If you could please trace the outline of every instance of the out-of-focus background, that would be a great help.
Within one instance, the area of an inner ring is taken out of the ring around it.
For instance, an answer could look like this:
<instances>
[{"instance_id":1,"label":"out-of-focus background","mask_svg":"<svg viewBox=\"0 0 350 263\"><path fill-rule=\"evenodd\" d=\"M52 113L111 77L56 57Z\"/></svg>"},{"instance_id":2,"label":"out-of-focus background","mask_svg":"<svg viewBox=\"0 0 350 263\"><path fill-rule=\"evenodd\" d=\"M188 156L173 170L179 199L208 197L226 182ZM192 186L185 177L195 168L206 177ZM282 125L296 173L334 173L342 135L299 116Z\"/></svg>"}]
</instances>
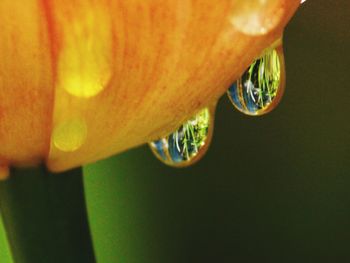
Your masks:
<instances>
[{"instance_id":1,"label":"out-of-focus background","mask_svg":"<svg viewBox=\"0 0 350 263\"><path fill-rule=\"evenodd\" d=\"M234 110L225 96L218 105L213 142L209 151L200 163L186 169L174 169L164 166L156 160L146 146L139 148L87 167L85 181L90 219L98 261L102 263L122 262L126 263L267 262L350 262L350 64L350 2L346 0L329 1L323 0L309 0L300 9L287 28L284 36L287 71L287 87L284 99L278 108L268 115L257 118L245 116ZM0 223L0 263L6 263L10 261L2 225Z\"/></svg>"}]
</instances>

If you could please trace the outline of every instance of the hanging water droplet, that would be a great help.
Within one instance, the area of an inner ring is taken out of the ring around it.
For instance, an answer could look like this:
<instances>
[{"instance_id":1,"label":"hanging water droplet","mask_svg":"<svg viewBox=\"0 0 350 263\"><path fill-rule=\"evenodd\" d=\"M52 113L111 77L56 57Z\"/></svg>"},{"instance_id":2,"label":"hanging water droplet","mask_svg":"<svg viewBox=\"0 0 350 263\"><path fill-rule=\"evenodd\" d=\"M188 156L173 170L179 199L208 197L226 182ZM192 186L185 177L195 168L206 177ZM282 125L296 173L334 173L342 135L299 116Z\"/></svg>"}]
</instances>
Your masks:
<instances>
[{"instance_id":1,"label":"hanging water droplet","mask_svg":"<svg viewBox=\"0 0 350 263\"><path fill-rule=\"evenodd\" d=\"M254 61L238 80L228 89L227 93L233 105L240 111L248 115L261 115L269 112L275 108L281 100L285 86L285 72L283 50L281 43L277 48L273 48L266 51L263 56Z\"/></svg>"},{"instance_id":2,"label":"hanging water droplet","mask_svg":"<svg viewBox=\"0 0 350 263\"><path fill-rule=\"evenodd\" d=\"M157 158L167 165L175 167L183 167L191 165L200 159L204 154L208 148L212 135L214 114L215 106L210 108L206 108L181 125L176 131L165 137L153 142L149 143L150 148Z\"/></svg>"}]
</instances>

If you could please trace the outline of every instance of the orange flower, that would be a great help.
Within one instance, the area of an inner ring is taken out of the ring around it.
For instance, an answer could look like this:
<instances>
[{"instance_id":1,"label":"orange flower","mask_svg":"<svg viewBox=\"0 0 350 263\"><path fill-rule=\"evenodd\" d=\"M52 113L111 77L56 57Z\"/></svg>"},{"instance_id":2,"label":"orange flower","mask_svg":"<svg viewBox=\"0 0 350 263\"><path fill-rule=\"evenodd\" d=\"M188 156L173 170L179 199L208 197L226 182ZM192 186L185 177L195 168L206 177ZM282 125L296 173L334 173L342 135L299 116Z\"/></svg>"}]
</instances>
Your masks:
<instances>
[{"instance_id":1,"label":"orange flower","mask_svg":"<svg viewBox=\"0 0 350 263\"><path fill-rule=\"evenodd\" d=\"M222 0L218 1L172 0L27 0L19 1L1 0L0 7L1 26L0 34L0 158L2 166L13 165L34 165L44 160L52 171L61 171L97 160L139 145L169 133L195 112L218 98L249 64L257 56L281 34L284 27L298 6L301 0Z\"/></svg>"}]
</instances>

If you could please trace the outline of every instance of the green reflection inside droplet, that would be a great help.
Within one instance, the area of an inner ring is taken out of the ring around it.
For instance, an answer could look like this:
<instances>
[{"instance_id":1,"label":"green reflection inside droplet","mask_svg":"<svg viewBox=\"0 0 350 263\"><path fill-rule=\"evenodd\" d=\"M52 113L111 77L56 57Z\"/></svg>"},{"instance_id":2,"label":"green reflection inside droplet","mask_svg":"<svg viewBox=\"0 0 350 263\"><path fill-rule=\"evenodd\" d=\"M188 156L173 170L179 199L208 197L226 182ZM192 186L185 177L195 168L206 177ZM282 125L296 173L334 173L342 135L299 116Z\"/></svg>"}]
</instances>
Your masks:
<instances>
[{"instance_id":1,"label":"green reflection inside droplet","mask_svg":"<svg viewBox=\"0 0 350 263\"><path fill-rule=\"evenodd\" d=\"M242 112L249 115L261 115L270 111L278 104L282 96L284 89L284 72L283 53L278 51L277 49L269 49L264 54L264 55L254 61L243 74L228 90L228 95L235 107ZM282 47L277 47L281 50L282 50Z\"/></svg>"},{"instance_id":2,"label":"green reflection inside droplet","mask_svg":"<svg viewBox=\"0 0 350 263\"><path fill-rule=\"evenodd\" d=\"M166 164L172 166L186 166L190 165L199 159L206 150L210 140L212 120L211 112L209 108L204 109L183 124L174 132L167 136L149 144L156 157Z\"/></svg>"}]
</instances>

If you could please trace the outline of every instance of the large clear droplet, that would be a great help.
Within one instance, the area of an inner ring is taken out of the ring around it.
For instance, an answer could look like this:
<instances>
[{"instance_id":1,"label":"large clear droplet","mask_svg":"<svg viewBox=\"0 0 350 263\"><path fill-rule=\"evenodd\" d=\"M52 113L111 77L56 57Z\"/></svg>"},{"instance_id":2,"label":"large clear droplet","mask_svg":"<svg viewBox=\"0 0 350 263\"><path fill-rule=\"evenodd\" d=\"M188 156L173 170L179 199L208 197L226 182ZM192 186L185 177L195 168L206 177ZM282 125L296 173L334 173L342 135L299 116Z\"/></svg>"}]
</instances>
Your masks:
<instances>
[{"instance_id":1,"label":"large clear droplet","mask_svg":"<svg viewBox=\"0 0 350 263\"><path fill-rule=\"evenodd\" d=\"M215 106L210 108L206 108L181 125L176 131L165 137L153 142L149 143L150 148L157 158L167 165L175 167L183 167L188 166L196 162L204 155L208 148L212 136Z\"/></svg>"},{"instance_id":2,"label":"large clear droplet","mask_svg":"<svg viewBox=\"0 0 350 263\"><path fill-rule=\"evenodd\" d=\"M258 116L269 112L275 108L281 100L285 87L285 73L284 58L282 44L281 44L276 48L272 48L265 51L264 55L254 61L238 80L228 89L228 95L233 105L240 111L248 115Z\"/></svg>"}]
</instances>

